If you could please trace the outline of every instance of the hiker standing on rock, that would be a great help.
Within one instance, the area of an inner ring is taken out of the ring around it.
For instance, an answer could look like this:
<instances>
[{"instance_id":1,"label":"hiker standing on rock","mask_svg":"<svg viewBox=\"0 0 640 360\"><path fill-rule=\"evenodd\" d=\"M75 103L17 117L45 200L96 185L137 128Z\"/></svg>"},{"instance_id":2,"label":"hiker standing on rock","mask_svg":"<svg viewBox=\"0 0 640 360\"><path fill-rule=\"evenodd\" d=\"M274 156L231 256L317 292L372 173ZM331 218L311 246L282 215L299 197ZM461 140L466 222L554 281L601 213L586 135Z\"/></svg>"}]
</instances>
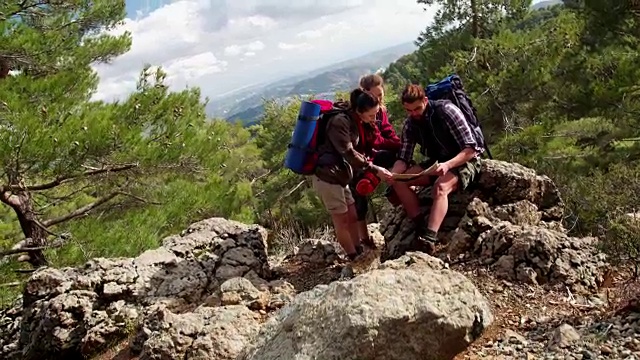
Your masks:
<instances>
[{"instance_id":1,"label":"hiker standing on rock","mask_svg":"<svg viewBox=\"0 0 640 360\"><path fill-rule=\"evenodd\" d=\"M391 174L387 169L371 163L364 154L356 150L366 139L364 124L371 124L375 122L380 106L378 98L370 93L361 89L356 89L350 93L350 103L335 103L333 107L345 109L327 119L323 142L318 144L318 161L312 180L313 187L331 215L337 239L351 260L355 259L363 250L360 240L354 199L348 185L353 179L354 170L372 173L385 181L390 181Z\"/></svg>"},{"instance_id":2,"label":"hiker standing on rock","mask_svg":"<svg viewBox=\"0 0 640 360\"><path fill-rule=\"evenodd\" d=\"M374 95L378 100L380 104L374 123L364 123L366 141L361 141L356 149L372 160L373 164L380 166L386 169L391 169L394 164L401 146L401 142L393 127L389 122L387 109L384 105L384 82L382 77L377 74L369 74L360 79L360 88ZM361 171L354 173L354 178L349 185L352 195L354 199L358 222L359 236L361 242L371 248L376 248L374 241L371 238L367 226L366 218L368 210L368 194L359 194L357 187L357 183L362 179L363 175Z\"/></svg>"},{"instance_id":3,"label":"hiker standing on rock","mask_svg":"<svg viewBox=\"0 0 640 360\"><path fill-rule=\"evenodd\" d=\"M437 233L444 219L448 209L448 195L457 190L464 190L477 178L481 168L480 156L484 152L482 132L469 124L461 110L452 102L448 100L433 101L428 99L423 88L419 85L411 84L406 87L401 95L401 102L408 115L404 123L401 139L402 145L398 158L390 172L394 173L417 174L437 163L437 167L429 173L406 182L393 181L393 193L389 200L393 203L394 195L402 205L407 215L413 222L416 232L415 250L432 253L437 239ZM417 194L412 190L411 186L425 186L433 184L432 197L433 201L426 228L424 224L424 217L421 213ZM417 165L413 160L414 147L420 145L421 153L429 159Z\"/></svg>"}]
</instances>

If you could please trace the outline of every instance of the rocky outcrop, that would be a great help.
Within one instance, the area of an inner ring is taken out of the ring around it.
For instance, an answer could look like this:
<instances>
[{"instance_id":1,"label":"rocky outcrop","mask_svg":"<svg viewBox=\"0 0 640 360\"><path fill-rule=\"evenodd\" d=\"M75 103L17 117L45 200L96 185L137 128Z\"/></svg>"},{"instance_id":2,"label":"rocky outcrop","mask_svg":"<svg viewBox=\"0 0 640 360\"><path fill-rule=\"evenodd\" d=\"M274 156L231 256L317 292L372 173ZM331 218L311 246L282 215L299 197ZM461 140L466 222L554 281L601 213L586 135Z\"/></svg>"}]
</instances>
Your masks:
<instances>
[{"instance_id":1,"label":"rocky outcrop","mask_svg":"<svg viewBox=\"0 0 640 360\"><path fill-rule=\"evenodd\" d=\"M329 265L335 263L340 257L341 253L345 253L337 242L317 239L310 239L303 242L299 247L297 253L293 256L294 261L297 261L310 264L321 265Z\"/></svg>"},{"instance_id":2,"label":"rocky outcrop","mask_svg":"<svg viewBox=\"0 0 640 360\"><path fill-rule=\"evenodd\" d=\"M221 307L200 307L191 312L176 314L165 308L159 308L150 313L145 319L141 330L133 341L131 347L133 353L140 353L139 360L183 359L204 360L214 359L219 360L235 360L240 353L248 344L252 337L256 335L260 328L259 315L242 305L232 305Z\"/></svg>"},{"instance_id":3,"label":"rocky outcrop","mask_svg":"<svg viewBox=\"0 0 640 360\"><path fill-rule=\"evenodd\" d=\"M254 281L260 287L270 275L267 259L266 232L263 228L217 218L213 218L193 224L181 234L164 239L161 247L148 251L135 258L93 259L80 268L46 269L36 271L26 284L21 302L5 313L0 324L0 359L55 359L88 357L130 334L144 315L145 310L161 304L170 312L218 296L220 284L232 278L243 277ZM261 301L249 298L241 301ZM264 300L265 306L269 306L269 300Z\"/></svg>"},{"instance_id":4,"label":"rocky outcrop","mask_svg":"<svg viewBox=\"0 0 640 360\"><path fill-rule=\"evenodd\" d=\"M422 254L412 253L381 265L378 261L371 265L374 270L347 281L337 281L296 295L296 289L284 279L273 279L267 259L264 229L218 218L196 222L181 234L166 238L161 247L146 252L135 258L93 259L80 268L46 269L37 270L26 284L22 297L17 305L0 313L0 358L9 360L36 359L48 360L90 358L129 338L128 353L141 359L255 359L311 357L318 359L343 358L386 359L450 359L480 335L493 318L486 300L469 280L460 273L447 269L441 260ZM339 249L335 244L315 241L306 243L291 260L296 264L307 261L315 270L336 265ZM372 227L372 233L381 241L379 233Z\"/></svg>"},{"instance_id":5,"label":"rocky outcrop","mask_svg":"<svg viewBox=\"0 0 640 360\"><path fill-rule=\"evenodd\" d=\"M277 280L268 283L264 282L255 287L248 278L236 277L222 283L218 291L206 299L204 304L198 306L195 310L182 313L173 312L163 305L157 306L150 310L136 331L136 335L131 343L131 353L139 355L141 359L221 359L236 359L241 350L245 348L257 333L267 313L280 308L291 301L295 295L295 289L285 281Z\"/></svg>"},{"instance_id":6,"label":"rocky outcrop","mask_svg":"<svg viewBox=\"0 0 640 360\"><path fill-rule=\"evenodd\" d=\"M509 279L541 284L553 284L558 283L570 286L577 291L596 287L601 280L605 257L596 250L596 238L576 238L568 236L561 223L563 214L563 204L558 190L548 177L535 174L533 170L520 165L494 160L485 160L478 182L466 192L459 192L450 196L449 211L441 229L441 240L447 244L446 252L457 260L473 258L492 268L497 276ZM397 258L410 249L415 237L410 223L403 211L392 212L381 222L382 232L388 242L382 256L383 260ZM428 216L431 202L429 187L420 191L419 195L424 216Z\"/></svg>"},{"instance_id":7,"label":"rocky outcrop","mask_svg":"<svg viewBox=\"0 0 640 360\"><path fill-rule=\"evenodd\" d=\"M488 303L471 282L458 272L446 269L442 261L423 254L411 253L396 260L385 263L380 268L347 281L318 286L312 290L299 295L266 323L253 343L240 358L245 360L294 359L399 359L408 360L451 359L463 350L484 331L493 319Z\"/></svg>"},{"instance_id":8,"label":"rocky outcrop","mask_svg":"<svg viewBox=\"0 0 640 360\"><path fill-rule=\"evenodd\" d=\"M266 229L217 218L196 222L181 234L164 239L161 247L146 252L135 258L93 259L80 268L46 269L37 270L27 282L21 299L14 307L0 312L0 358L11 360L88 358L129 337L130 353L141 359L241 359L248 360L289 359L452 359L470 345L494 321L488 302L470 280L435 257L409 251L414 236L403 211L389 211L379 228L373 224L369 228L378 248L345 267L341 259L344 253L336 242L317 240L305 241L279 272L272 270L267 260ZM446 244L438 255L452 262L471 262L487 268L497 277L531 283L568 285L574 290L588 290L597 286L606 260L595 248L595 238L576 238L569 236L561 224L563 203L552 180L520 165L487 160L477 184L468 191L452 195L448 216L442 228L442 239ZM430 206L429 188L419 192L425 216Z\"/></svg>"},{"instance_id":9,"label":"rocky outcrop","mask_svg":"<svg viewBox=\"0 0 640 360\"><path fill-rule=\"evenodd\" d=\"M399 259L385 263L378 269L348 281L335 282L329 285L319 285L312 290L284 299L291 302L273 315L262 325L266 312L251 312L247 306L258 298L260 291L243 278L230 279L221 285L222 299L236 299L231 303L216 307L203 305L192 311L178 314L160 305L149 311L131 343L132 353L145 360L160 359L292 359L301 358L328 359L451 359L477 338L492 321L493 317L486 300L469 280L459 273L446 269L442 260L418 253L409 253ZM271 293L290 294L288 284L273 280Z\"/></svg>"}]
</instances>

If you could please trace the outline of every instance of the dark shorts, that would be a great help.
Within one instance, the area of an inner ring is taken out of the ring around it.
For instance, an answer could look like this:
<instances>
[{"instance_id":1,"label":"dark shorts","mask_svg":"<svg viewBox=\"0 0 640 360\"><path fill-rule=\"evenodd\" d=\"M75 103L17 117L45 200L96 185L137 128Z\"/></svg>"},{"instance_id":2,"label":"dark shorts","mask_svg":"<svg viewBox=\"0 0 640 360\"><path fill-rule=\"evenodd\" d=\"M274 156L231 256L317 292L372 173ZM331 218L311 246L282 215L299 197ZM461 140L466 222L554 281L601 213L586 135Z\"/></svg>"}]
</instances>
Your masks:
<instances>
[{"instance_id":1,"label":"dark shorts","mask_svg":"<svg viewBox=\"0 0 640 360\"><path fill-rule=\"evenodd\" d=\"M469 161L463 165L459 167L450 170L459 178L459 183L458 190L462 191L466 190L469 186L471 184L478 179L482 167L482 163L480 158L476 158ZM422 169L426 169L434 164L435 160L428 160L418 164ZM438 176L432 176L429 183L434 183Z\"/></svg>"},{"instance_id":2,"label":"dark shorts","mask_svg":"<svg viewBox=\"0 0 640 360\"><path fill-rule=\"evenodd\" d=\"M354 176L353 181L349 185L355 204L358 221L365 221L368 210L368 197L359 195L355 189L355 184L360 180L361 176ZM383 167L387 169L391 169L397 159L396 153L384 150L380 150L376 155L373 160L373 164Z\"/></svg>"}]
</instances>

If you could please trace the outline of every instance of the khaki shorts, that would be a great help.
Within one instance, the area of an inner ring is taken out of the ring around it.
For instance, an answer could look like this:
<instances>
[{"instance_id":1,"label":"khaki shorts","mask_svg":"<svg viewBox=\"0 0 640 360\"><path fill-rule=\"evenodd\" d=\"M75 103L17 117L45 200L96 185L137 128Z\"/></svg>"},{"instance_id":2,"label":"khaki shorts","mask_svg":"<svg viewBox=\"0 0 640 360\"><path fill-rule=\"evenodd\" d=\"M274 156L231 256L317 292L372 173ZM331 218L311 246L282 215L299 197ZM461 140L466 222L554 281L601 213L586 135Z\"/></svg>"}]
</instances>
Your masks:
<instances>
[{"instance_id":1,"label":"khaki shorts","mask_svg":"<svg viewBox=\"0 0 640 360\"><path fill-rule=\"evenodd\" d=\"M482 168L482 162L480 158L475 158L456 168L450 170L457 176L459 180L459 185L458 190L462 191L466 190L469 186L478 179ZM427 160L427 161L420 163L419 166L424 169L428 168L435 162L432 160ZM433 184L437 178L435 175L431 180L431 184Z\"/></svg>"},{"instance_id":2,"label":"khaki shorts","mask_svg":"<svg viewBox=\"0 0 640 360\"><path fill-rule=\"evenodd\" d=\"M317 176L313 175L311 177L312 181L312 185L325 206L328 212L332 214L343 214L347 212L349 205L354 204L354 200L351 192L349 188L334 184L333 184L320 180Z\"/></svg>"}]
</instances>

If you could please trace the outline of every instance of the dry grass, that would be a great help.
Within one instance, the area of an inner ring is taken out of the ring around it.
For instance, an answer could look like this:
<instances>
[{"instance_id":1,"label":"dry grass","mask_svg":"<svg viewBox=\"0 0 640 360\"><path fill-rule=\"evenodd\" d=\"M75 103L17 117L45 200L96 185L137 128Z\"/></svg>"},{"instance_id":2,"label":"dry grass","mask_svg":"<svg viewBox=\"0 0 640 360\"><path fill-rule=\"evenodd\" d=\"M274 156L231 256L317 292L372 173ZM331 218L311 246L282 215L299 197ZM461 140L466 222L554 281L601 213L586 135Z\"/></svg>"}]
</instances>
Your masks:
<instances>
[{"instance_id":1,"label":"dry grass","mask_svg":"<svg viewBox=\"0 0 640 360\"><path fill-rule=\"evenodd\" d=\"M269 228L268 244L269 260L271 266L279 266L291 255L295 253L302 242L307 239L315 239L333 241L334 237L333 229L329 226L325 226L321 228L311 229L304 228L294 221L279 223Z\"/></svg>"}]
</instances>

